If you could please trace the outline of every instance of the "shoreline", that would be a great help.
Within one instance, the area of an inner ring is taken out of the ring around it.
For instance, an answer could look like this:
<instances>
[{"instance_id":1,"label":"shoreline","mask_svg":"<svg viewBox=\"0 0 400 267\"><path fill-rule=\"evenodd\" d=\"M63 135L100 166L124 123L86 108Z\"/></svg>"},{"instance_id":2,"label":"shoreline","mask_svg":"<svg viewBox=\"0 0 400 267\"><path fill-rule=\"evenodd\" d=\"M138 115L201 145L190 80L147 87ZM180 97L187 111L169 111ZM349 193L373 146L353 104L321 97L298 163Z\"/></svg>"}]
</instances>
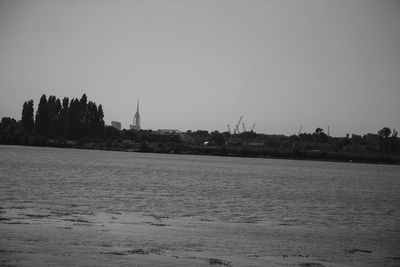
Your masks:
<instances>
[{"instance_id":1,"label":"shoreline","mask_svg":"<svg viewBox=\"0 0 400 267\"><path fill-rule=\"evenodd\" d=\"M148 149L144 151L139 149L124 149L113 147L107 147L99 145L95 146L75 145L68 144L62 145L57 145L53 144L47 145L35 145L13 144L0 144L1 145L19 146L38 147L67 148L91 150L125 152L147 153L164 154L212 156L225 157L248 158L260 158L271 159L292 160L313 161L330 162L353 163L385 165L400 165L400 155L380 154L365 154L361 153L357 154L351 153L337 153L321 151L315 152L311 151L297 151L297 152L280 150L271 150L253 151L247 153L246 147L239 149L230 150L228 147L227 151L235 153L221 153L221 148L217 147L205 147L188 147L194 150L187 150L183 149L179 151L169 150L155 151ZM275 153L281 154L279 156L273 154Z\"/></svg>"}]
</instances>

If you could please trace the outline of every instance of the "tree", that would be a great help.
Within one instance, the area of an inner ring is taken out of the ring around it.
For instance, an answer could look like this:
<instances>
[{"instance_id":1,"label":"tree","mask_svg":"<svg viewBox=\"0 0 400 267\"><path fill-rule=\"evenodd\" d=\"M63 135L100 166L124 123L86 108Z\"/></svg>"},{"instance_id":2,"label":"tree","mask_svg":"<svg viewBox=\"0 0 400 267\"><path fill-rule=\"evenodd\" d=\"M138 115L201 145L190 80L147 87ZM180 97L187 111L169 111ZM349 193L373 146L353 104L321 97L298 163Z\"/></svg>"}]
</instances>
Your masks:
<instances>
[{"instance_id":1,"label":"tree","mask_svg":"<svg viewBox=\"0 0 400 267\"><path fill-rule=\"evenodd\" d=\"M40 99L40 100L36 114L35 119L35 129L37 133L45 135L47 130L48 129L49 121L49 113L47 103L46 95L44 93Z\"/></svg>"},{"instance_id":2,"label":"tree","mask_svg":"<svg viewBox=\"0 0 400 267\"><path fill-rule=\"evenodd\" d=\"M19 123L13 118L8 117L4 117L1 119L0 126L0 143L5 144L18 144L17 134L18 134Z\"/></svg>"},{"instance_id":3,"label":"tree","mask_svg":"<svg viewBox=\"0 0 400 267\"><path fill-rule=\"evenodd\" d=\"M98 134L96 134L97 128L98 110L97 106L94 102L90 101L89 102L87 106L87 132L88 136L93 137L94 137Z\"/></svg>"},{"instance_id":4,"label":"tree","mask_svg":"<svg viewBox=\"0 0 400 267\"><path fill-rule=\"evenodd\" d=\"M47 103L48 111L48 122L47 135L50 136L58 136L59 131L58 128L57 130L59 121L61 108L61 104L60 100L55 97L57 96L49 96Z\"/></svg>"},{"instance_id":5,"label":"tree","mask_svg":"<svg viewBox=\"0 0 400 267\"><path fill-rule=\"evenodd\" d=\"M387 127L383 127L382 129L378 131L378 134L380 142L380 147L381 151L386 152L397 152L398 150L398 143L397 132L394 128L393 132Z\"/></svg>"},{"instance_id":6,"label":"tree","mask_svg":"<svg viewBox=\"0 0 400 267\"><path fill-rule=\"evenodd\" d=\"M2 117L0 124L0 130L7 130L7 131L11 130L11 128L15 129L17 125L17 121L13 118L9 117Z\"/></svg>"},{"instance_id":7,"label":"tree","mask_svg":"<svg viewBox=\"0 0 400 267\"><path fill-rule=\"evenodd\" d=\"M79 135L82 136L86 136L88 135L89 125L89 117L88 110L87 97L85 93L84 93L79 101L79 125L80 123L79 131Z\"/></svg>"},{"instance_id":8,"label":"tree","mask_svg":"<svg viewBox=\"0 0 400 267\"><path fill-rule=\"evenodd\" d=\"M316 135L320 135L324 133L324 132L322 128L318 128L316 129L314 134Z\"/></svg>"},{"instance_id":9,"label":"tree","mask_svg":"<svg viewBox=\"0 0 400 267\"><path fill-rule=\"evenodd\" d=\"M76 139L79 135L80 121L80 115L79 100L75 98L71 100L69 108L69 117L68 121L69 137Z\"/></svg>"},{"instance_id":10,"label":"tree","mask_svg":"<svg viewBox=\"0 0 400 267\"><path fill-rule=\"evenodd\" d=\"M202 144L207 141L209 141L209 132L204 130L196 130L198 131L191 132L190 136L194 139L193 140L194 144L198 145Z\"/></svg>"},{"instance_id":11,"label":"tree","mask_svg":"<svg viewBox=\"0 0 400 267\"><path fill-rule=\"evenodd\" d=\"M107 138L119 138L121 135L121 131L117 129L112 126L105 126L104 133L104 137Z\"/></svg>"},{"instance_id":12,"label":"tree","mask_svg":"<svg viewBox=\"0 0 400 267\"><path fill-rule=\"evenodd\" d=\"M57 98L55 104L54 115L53 120L54 118L53 125L53 134L57 137L61 136L61 135L63 131L63 125L61 119L61 113L62 107L60 99Z\"/></svg>"},{"instance_id":13,"label":"tree","mask_svg":"<svg viewBox=\"0 0 400 267\"><path fill-rule=\"evenodd\" d=\"M389 137L391 133L391 132L390 128L386 127L382 128L382 129L378 131L378 135L379 137L384 139Z\"/></svg>"},{"instance_id":14,"label":"tree","mask_svg":"<svg viewBox=\"0 0 400 267\"><path fill-rule=\"evenodd\" d=\"M69 110L69 99L66 97L63 98L62 106L60 111L59 126L58 124L59 130L59 135L63 137L67 137L69 134L68 116Z\"/></svg>"},{"instance_id":15,"label":"tree","mask_svg":"<svg viewBox=\"0 0 400 267\"><path fill-rule=\"evenodd\" d=\"M21 120L21 124L25 132L25 133L30 134L33 132L34 126L34 115L33 100L28 100L30 101L26 101L23 105L22 115Z\"/></svg>"},{"instance_id":16,"label":"tree","mask_svg":"<svg viewBox=\"0 0 400 267\"><path fill-rule=\"evenodd\" d=\"M314 133L313 135L315 139L316 142L328 142L328 138L329 139L327 135L325 134L323 129L321 128L317 128Z\"/></svg>"},{"instance_id":17,"label":"tree","mask_svg":"<svg viewBox=\"0 0 400 267\"><path fill-rule=\"evenodd\" d=\"M104 135L104 124L105 126L104 119L104 115L102 106L101 103L98 107L97 113L96 124L95 122L96 128L96 135L99 137L103 137Z\"/></svg>"},{"instance_id":18,"label":"tree","mask_svg":"<svg viewBox=\"0 0 400 267\"><path fill-rule=\"evenodd\" d=\"M394 152L399 152L400 148L400 142L398 137L397 139L398 133L394 128L392 133L390 145L391 147L391 151Z\"/></svg>"},{"instance_id":19,"label":"tree","mask_svg":"<svg viewBox=\"0 0 400 267\"><path fill-rule=\"evenodd\" d=\"M308 133L303 133L299 134L299 137L301 141L306 142L311 142L313 141L313 137L312 134Z\"/></svg>"},{"instance_id":20,"label":"tree","mask_svg":"<svg viewBox=\"0 0 400 267\"><path fill-rule=\"evenodd\" d=\"M210 137L211 141L215 143L216 145L221 146L225 144L225 139L223 135L217 131L214 131L210 133Z\"/></svg>"}]
</instances>

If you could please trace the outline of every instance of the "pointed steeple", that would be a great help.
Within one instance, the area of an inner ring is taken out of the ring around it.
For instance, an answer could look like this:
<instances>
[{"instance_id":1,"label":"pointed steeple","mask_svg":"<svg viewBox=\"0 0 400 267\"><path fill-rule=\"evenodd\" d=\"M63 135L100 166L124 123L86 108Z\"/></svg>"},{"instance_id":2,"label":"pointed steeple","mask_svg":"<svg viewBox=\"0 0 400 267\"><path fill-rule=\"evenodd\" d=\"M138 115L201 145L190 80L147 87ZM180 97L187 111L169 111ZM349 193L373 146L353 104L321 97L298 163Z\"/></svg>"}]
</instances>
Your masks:
<instances>
[{"instance_id":1,"label":"pointed steeple","mask_svg":"<svg viewBox=\"0 0 400 267\"><path fill-rule=\"evenodd\" d=\"M131 128L132 129L140 130L141 129L140 125L140 121L139 106L139 98L137 101L137 110L134 116L133 120L133 124Z\"/></svg>"},{"instance_id":2,"label":"pointed steeple","mask_svg":"<svg viewBox=\"0 0 400 267\"><path fill-rule=\"evenodd\" d=\"M141 121L139 111L139 99L137 99L137 110L135 114L133 119L133 123L130 127L130 129L140 130L141 128L140 123Z\"/></svg>"}]
</instances>

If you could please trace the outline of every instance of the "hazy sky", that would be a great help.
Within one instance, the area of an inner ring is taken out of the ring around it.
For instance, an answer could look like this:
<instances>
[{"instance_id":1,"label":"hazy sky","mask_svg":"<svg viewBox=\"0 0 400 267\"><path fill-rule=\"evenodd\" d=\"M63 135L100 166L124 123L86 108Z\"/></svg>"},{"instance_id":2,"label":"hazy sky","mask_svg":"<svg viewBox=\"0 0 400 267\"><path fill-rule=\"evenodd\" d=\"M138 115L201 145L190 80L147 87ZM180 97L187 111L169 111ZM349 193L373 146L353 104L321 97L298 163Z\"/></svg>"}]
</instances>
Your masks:
<instances>
[{"instance_id":1,"label":"hazy sky","mask_svg":"<svg viewBox=\"0 0 400 267\"><path fill-rule=\"evenodd\" d=\"M242 114L247 128L256 123L256 132L291 134L296 133L302 124L304 132L313 132L317 127L330 128L331 135L342 136L348 133L376 132L384 126L400 130L400 1L337 0L333 1L257 1L205 0L123 1L58 0L40 1L0 0L0 117L10 116L20 120L23 101L34 99L36 109L41 94L74 98L86 93L89 99L103 105L107 125L112 120L121 121L124 128L129 128L136 110L136 101L140 97L140 110L143 129L165 128L187 130L203 129L225 131L229 123L232 128Z\"/></svg>"}]
</instances>

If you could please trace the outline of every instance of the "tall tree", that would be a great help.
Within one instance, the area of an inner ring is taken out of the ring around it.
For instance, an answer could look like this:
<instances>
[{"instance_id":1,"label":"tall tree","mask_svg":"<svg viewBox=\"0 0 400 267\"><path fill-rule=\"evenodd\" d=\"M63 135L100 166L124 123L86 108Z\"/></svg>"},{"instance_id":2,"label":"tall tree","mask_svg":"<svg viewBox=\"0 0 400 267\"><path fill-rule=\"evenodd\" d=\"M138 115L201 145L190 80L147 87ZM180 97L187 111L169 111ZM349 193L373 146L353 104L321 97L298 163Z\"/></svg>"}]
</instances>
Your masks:
<instances>
[{"instance_id":1,"label":"tall tree","mask_svg":"<svg viewBox=\"0 0 400 267\"><path fill-rule=\"evenodd\" d=\"M102 137L104 134L104 115L102 105L97 106L95 102L89 101L84 93L80 99L75 98L70 101L66 96L62 101L51 94L47 100L46 95L42 95L35 116L36 122L34 126L36 133L42 134L51 137L62 137L75 139L81 137ZM31 112L30 108L33 104L33 102L28 101L24 104L23 115L23 122L28 121L29 113L33 114L33 107Z\"/></svg>"},{"instance_id":2,"label":"tall tree","mask_svg":"<svg viewBox=\"0 0 400 267\"><path fill-rule=\"evenodd\" d=\"M96 135L96 128L97 126L96 121L98 117L97 109L97 105L94 102L90 101L89 100L88 107L88 136L93 137L97 136Z\"/></svg>"},{"instance_id":3,"label":"tall tree","mask_svg":"<svg viewBox=\"0 0 400 267\"><path fill-rule=\"evenodd\" d=\"M104 124L105 126L104 119L104 115L102 106L101 103L98 107L97 114L97 123L96 132L98 137L103 137L104 135Z\"/></svg>"},{"instance_id":4,"label":"tall tree","mask_svg":"<svg viewBox=\"0 0 400 267\"><path fill-rule=\"evenodd\" d=\"M80 123L79 130L79 135L82 136L86 136L88 135L88 131L89 125L88 126L89 121L88 114L88 110L87 97L85 93L84 93L79 101L79 119Z\"/></svg>"},{"instance_id":5,"label":"tall tree","mask_svg":"<svg viewBox=\"0 0 400 267\"><path fill-rule=\"evenodd\" d=\"M59 128L60 132L60 136L65 137L67 137L69 134L68 118L69 108L69 100L66 96L65 98L64 96L60 113Z\"/></svg>"},{"instance_id":6,"label":"tall tree","mask_svg":"<svg viewBox=\"0 0 400 267\"><path fill-rule=\"evenodd\" d=\"M55 136L57 133L57 125L61 108L61 104L59 99L58 99L54 96L50 95L47 102L48 112L48 120L49 124L48 125L47 132L49 136Z\"/></svg>"},{"instance_id":7,"label":"tall tree","mask_svg":"<svg viewBox=\"0 0 400 267\"><path fill-rule=\"evenodd\" d=\"M71 100L69 110L69 116L68 123L69 133L69 137L74 138L75 138L79 137L80 125L80 107L79 100L75 98Z\"/></svg>"},{"instance_id":8,"label":"tall tree","mask_svg":"<svg viewBox=\"0 0 400 267\"><path fill-rule=\"evenodd\" d=\"M42 134L46 134L47 128L48 130L49 120L49 113L47 103L47 99L45 94L43 94L39 102L38 107L35 118L35 129L37 133Z\"/></svg>"},{"instance_id":9,"label":"tall tree","mask_svg":"<svg viewBox=\"0 0 400 267\"><path fill-rule=\"evenodd\" d=\"M33 132L34 126L34 113L33 100L29 100L24 103L23 106L21 121L22 126L24 129L25 133L30 134Z\"/></svg>"},{"instance_id":10,"label":"tall tree","mask_svg":"<svg viewBox=\"0 0 400 267\"><path fill-rule=\"evenodd\" d=\"M61 108L62 110L61 102L59 98L57 98L55 104L54 112L53 123L52 133L57 137L61 136L63 129L62 130L63 126L61 120Z\"/></svg>"}]
</instances>

